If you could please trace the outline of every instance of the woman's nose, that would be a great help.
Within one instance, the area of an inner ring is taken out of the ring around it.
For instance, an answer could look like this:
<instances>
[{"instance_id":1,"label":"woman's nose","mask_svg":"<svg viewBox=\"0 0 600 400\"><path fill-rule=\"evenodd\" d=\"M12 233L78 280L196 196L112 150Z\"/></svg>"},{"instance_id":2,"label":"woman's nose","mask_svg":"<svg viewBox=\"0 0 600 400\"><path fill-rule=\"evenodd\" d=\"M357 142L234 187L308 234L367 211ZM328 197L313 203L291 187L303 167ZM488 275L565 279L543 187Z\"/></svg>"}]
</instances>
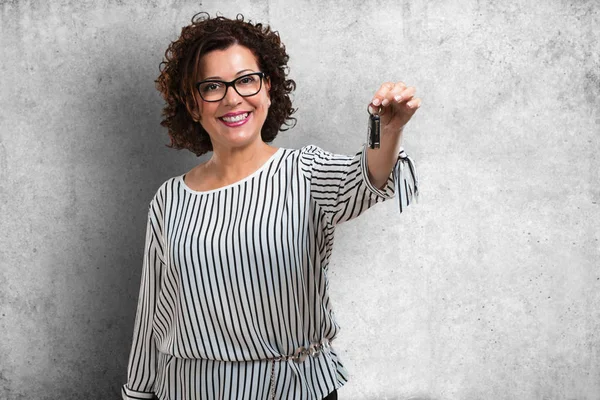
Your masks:
<instances>
[{"instance_id":1,"label":"woman's nose","mask_svg":"<svg viewBox=\"0 0 600 400\"><path fill-rule=\"evenodd\" d=\"M237 92L233 86L226 88L226 92L223 101L225 105L232 106L236 105L240 103L242 98Z\"/></svg>"}]
</instances>

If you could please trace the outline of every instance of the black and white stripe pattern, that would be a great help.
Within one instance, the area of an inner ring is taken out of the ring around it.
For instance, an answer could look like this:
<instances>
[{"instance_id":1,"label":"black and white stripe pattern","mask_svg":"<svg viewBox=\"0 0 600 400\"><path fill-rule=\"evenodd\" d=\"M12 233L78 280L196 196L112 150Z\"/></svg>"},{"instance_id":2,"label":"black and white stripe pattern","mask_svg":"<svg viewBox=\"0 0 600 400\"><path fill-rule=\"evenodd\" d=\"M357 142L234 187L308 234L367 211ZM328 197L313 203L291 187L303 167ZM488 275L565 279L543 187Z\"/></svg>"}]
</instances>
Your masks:
<instances>
[{"instance_id":1,"label":"black and white stripe pattern","mask_svg":"<svg viewBox=\"0 0 600 400\"><path fill-rule=\"evenodd\" d=\"M263 399L268 397L272 358L295 353L296 349L324 339L332 340L337 334L339 327L334 319L328 293L327 271L336 225L359 215L374 204L393 197L396 186L405 207L417 193L417 180L414 166L402 152L385 188L380 190L372 186L368 180L365 149L353 156L333 155L313 145L298 150L280 149L257 171L240 182L211 191L197 192L186 186L182 176L171 178L162 185L150 203L141 284L128 371L128 381L122 391L123 399L152 399L155 393L161 400L198 399ZM330 348L315 357L309 357L302 363L283 361L275 363L275 398L296 399L321 399L347 381L347 373L334 350Z\"/></svg>"}]
</instances>

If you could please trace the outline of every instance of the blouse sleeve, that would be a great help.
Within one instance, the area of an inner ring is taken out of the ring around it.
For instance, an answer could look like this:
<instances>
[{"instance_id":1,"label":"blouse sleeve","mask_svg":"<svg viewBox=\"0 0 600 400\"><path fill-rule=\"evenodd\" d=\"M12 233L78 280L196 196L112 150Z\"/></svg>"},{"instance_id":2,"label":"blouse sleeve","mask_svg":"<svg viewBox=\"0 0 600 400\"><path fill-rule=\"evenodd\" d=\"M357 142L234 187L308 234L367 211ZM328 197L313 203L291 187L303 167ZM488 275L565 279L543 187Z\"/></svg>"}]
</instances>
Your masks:
<instances>
[{"instance_id":1,"label":"blouse sleeve","mask_svg":"<svg viewBox=\"0 0 600 400\"><path fill-rule=\"evenodd\" d=\"M400 149L396 163L391 171L386 184L382 189L373 186L368 177L367 150L366 144L363 149L352 156L332 154L315 146L308 146L304 148L301 156L302 168L310 181L311 191L311 196L324 212L330 223L334 225L357 217L374 204L396 197L400 213L418 198L418 178L413 160L407 156L403 148Z\"/></svg>"},{"instance_id":2,"label":"blouse sleeve","mask_svg":"<svg viewBox=\"0 0 600 400\"><path fill-rule=\"evenodd\" d=\"M161 230L160 208L154 200L150 203L149 208L143 259L141 283L136 314L132 345L128 365L128 377L127 382L122 388L122 398L126 400L135 399L154 399L153 387L156 375L157 355L157 349L153 334L153 322L157 295L160 289L162 270L164 264L162 236Z\"/></svg>"}]
</instances>

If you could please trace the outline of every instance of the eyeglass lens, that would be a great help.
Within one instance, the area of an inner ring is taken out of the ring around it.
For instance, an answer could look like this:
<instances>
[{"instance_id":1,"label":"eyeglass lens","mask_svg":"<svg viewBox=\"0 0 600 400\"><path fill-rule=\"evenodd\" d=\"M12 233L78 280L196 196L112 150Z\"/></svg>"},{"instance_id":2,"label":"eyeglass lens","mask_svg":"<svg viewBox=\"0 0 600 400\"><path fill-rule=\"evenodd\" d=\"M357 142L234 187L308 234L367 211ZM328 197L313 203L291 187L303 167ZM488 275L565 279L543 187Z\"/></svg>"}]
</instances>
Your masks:
<instances>
[{"instance_id":1,"label":"eyeglass lens","mask_svg":"<svg viewBox=\"0 0 600 400\"><path fill-rule=\"evenodd\" d=\"M245 97L254 95L260 91L262 82L260 74L248 74L250 75L245 75L238 78L233 82L233 86L239 95ZM198 89L202 97L206 101L218 101L224 98L229 85L222 81L206 81L208 82L203 82L198 85Z\"/></svg>"}]
</instances>

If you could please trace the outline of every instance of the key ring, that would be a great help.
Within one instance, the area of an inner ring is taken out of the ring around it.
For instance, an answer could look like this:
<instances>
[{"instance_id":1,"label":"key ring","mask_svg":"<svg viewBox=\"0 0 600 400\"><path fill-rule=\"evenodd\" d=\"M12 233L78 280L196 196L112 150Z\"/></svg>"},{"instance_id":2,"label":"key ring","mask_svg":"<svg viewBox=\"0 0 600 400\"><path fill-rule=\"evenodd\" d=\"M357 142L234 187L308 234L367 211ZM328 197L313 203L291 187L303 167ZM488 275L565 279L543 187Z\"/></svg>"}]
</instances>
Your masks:
<instances>
[{"instance_id":1,"label":"key ring","mask_svg":"<svg viewBox=\"0 0 600 400\"><path fill-rule=\"evenodd\" d=\"M368 113L371 115L375 115L379 116L383 115L383 114L385 110L381 105L379 106L376 114L372 114L374 113L370 110L372 110L372 106L369 104L367 108Z\"/></svg>"}]
</instances>

